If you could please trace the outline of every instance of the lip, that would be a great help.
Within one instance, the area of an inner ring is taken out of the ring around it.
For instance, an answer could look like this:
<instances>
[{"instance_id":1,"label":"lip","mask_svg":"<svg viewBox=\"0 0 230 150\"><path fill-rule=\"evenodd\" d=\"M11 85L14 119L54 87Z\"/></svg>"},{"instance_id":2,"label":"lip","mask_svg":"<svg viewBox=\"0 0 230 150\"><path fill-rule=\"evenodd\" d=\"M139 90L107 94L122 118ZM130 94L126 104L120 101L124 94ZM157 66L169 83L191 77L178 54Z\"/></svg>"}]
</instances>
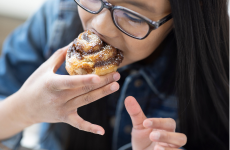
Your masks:
<instances>
[{"instance_id":1,"label":"lip","mask_svg":"<svg viewBox=\"0 0 230 150\"><path fill-rule=\"evenodd\" d=\"M110 45L111 45L117 49L120 49L116 47L111 44L106 40L105 36L104 36L96 31L96 30L92 28L93 29L88 29L90 30L100 38L106 43Z\"/></svg>"},{"instance_id":2,"label":"lip","mask_svg":"<svg viewBox=\"0 0 230 150\"><path fill-rule=\"evenodd\" d=\"M96 31L96 30L92 28L93 29L88 29L90 30L95 34L100 37L103 41L107 43L104 36Z\"/></svg>"}]
</instances>

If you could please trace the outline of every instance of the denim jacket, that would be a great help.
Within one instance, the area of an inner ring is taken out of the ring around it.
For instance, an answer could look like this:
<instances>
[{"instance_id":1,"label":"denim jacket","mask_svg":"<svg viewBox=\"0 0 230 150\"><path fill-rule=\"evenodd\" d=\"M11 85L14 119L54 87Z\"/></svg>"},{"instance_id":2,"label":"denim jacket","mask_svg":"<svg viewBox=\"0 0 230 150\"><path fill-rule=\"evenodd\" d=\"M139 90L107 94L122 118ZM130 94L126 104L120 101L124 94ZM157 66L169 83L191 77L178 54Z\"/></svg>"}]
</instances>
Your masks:
<instances>
[{"instance_id":1,"label":"denim jacket","mask_svg":"<svg viewBox=\"0 0 230 150\"><path fill-rule=\"evenodd\" d=\"M3 100L10 95L16 92L33 72L57 50L67 45L83 31L80 19L78 13L78 9L74 0L47 0L43 6L29 19L21 26L16 29L6 40L3 46L3 51L0 60L0 99ZM177 99L173 94L169 95L159 90L160 85L162 85L162 76L171 74L170 69L166 67L168 62L169 52L171 49L172 42L168 41L162 53L155 61L147 65L140 65L137 63L119 69L123 83L120 91L117 100L113 102L112 98L108 101L111 108L111 118L115 118L115 122L113 127L112 144L112 150L131 148L131 133L132 125L131 120L124 106L124 99L128 96L134 96L137 100L145 114L148 118L153 117L172 118L177 120ZM63 150L63 140L61 140L55 136L55 130L46 138L46 142L40 143L40 148L51 150ZM17 149L18 146L22 137L22 133L21 133L1 142L1 144L11 149ZM50 124L44 122L41 132L41 139L45 136ZM57 72L59 74L67 74L64 63ZM62 137L65 137L64 132Z\"/></svg>"}]
</instances>

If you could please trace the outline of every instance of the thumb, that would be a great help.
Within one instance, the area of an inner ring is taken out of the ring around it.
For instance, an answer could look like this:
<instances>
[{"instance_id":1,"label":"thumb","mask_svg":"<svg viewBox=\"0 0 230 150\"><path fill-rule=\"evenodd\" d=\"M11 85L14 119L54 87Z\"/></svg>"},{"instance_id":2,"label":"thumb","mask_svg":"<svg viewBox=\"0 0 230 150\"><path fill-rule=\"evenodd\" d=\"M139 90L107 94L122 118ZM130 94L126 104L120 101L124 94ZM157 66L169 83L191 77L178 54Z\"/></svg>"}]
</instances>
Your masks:
<instances>
[{"instance_id":1,"label":"thumb","mask_svg":"<svg viewBox=\"0 0 230 150\"><path fill-rule=\"evenodd\" d=\"M49 66L49 70L50 69L55 73L58 69L63 63L65 60L67 51L69 48L73 43L70 43L69 45L56 51L47 61L47 65Z\"/></svg>"},{"instance_id":2,"label":"thumb","mask_svg":"<svg viewBox=\"0 0 230 150\"><path fill-rule=\"evenodd\" d=\"M146 117L142 110L140 106L134 97L129 96L129 98L128 96L125 100L125 105L126 109L128 112L131 118L133 124L133 128L136 129L145 129L144 125L143 127L143 122L146 118Z\"/></svg>"}]
</instances>

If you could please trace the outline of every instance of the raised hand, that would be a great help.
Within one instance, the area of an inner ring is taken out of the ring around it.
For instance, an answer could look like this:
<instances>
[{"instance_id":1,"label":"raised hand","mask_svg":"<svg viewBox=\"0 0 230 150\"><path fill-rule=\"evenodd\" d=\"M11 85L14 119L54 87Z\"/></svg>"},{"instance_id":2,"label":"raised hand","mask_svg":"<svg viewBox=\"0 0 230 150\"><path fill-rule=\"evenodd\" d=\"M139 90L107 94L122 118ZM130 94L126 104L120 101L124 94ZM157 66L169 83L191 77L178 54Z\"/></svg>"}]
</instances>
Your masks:
<instances>
[{"instance_id":1,"label":"raised hand","mask_svg":"<svg viewBox=\"0 0 230 150\"><path fill-rule=\"evenodd\" d=\"M132 149L135 150L179 150L179 148L185 145L187 141L187 138L185 134L175 132L176 127L176 123L173 119L169 118L146 118L146 117L137 101L132 97L127 97L125 101L125 105L128 112L131 118L133 124L132 135Z\"/></svg>"}]
</instances>

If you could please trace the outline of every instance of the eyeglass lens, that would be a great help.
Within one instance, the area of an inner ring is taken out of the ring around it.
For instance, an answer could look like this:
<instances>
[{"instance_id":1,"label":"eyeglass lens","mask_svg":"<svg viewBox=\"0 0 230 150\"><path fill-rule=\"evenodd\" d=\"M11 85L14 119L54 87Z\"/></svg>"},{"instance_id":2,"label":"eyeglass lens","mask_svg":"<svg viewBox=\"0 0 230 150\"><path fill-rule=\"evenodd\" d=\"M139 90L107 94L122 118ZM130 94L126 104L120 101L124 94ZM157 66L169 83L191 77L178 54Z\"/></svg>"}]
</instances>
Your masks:
<instances>
[{"instance_id":1,"label":"eyeglass lens","mask_svg":"<svg viewBox=\"0 0 230 150\"><path fill-rule=\"evenodd\" d=\"M113 12L114 20L117 26L119 26L121 29L122 30L133 36L140 38L144 37L148 32L149 30L149 25L142 19L141 18L130 13L129 12L118 9L115 9Z\"/></svg>"},{"instance_id":2,"label":"eyeglass lens","mask_svg":"<svg viewBox=\"0 0 230 150\"><path fill-rule=\"evenodd\" d=\"M114 21L117 27L124 32L128 33L129 35L134 36L138 38L142 38L147 35L147 34L149 30L149 25L141 18L127 11L120 9L115 8L113 12ZM98 12L101 8L103 4L102 3L100 0L75 0L77 3L89 11L94 13Z\"/></svg>"},{"instance_id":3,"label":"eyeglass lens","mask_svg":"<svg viewBox=\"0 0 230 150\"><path fill-rule=\"evenodd\" d=\"M87 9L87 10L95 13L99 11L101 8L103 4L102 5L102 1L98 0L75 0L78 4Z\"/></svg>"}]
</instances>

